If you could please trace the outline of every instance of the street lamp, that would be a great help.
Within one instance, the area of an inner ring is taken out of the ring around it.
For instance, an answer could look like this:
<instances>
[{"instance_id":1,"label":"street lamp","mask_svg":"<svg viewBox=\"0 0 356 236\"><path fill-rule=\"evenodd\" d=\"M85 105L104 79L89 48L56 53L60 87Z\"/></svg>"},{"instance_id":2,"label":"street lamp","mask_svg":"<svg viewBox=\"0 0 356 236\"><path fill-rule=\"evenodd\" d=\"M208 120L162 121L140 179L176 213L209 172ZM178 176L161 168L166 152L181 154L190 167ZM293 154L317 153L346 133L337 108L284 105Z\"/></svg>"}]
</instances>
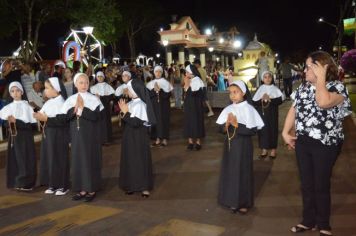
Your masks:
<instances>
[{"instance_id":1,"label":"street lamp","mask_svg":"<svg viewBox=\"0 0 356 236\"><path fill-rule=\"evenodd\" d=\"M169 64L168 57L168 52L167 47L169 43L169 41L167 40L162 40L162 43L165 48L166 58L166 64L168 65Z\"/></svg>"},{"instance_id":2,"label":"street lamp","mask_svg":"<svg viewBox=\"0 0 356 236\"><path fill-rule=\"evenodd\" d=\"M275 57L278 57L280 55L277 53L275 53Z\"/></svg>"},{"instance_id":3,"label":"street lamp","mask_svg":"<svg viewBox=\"0 0 356 236\"><path fill-rule=\"evenodd\" d=\"M239 52L238 55L238 57L242 57L243 53L242 55L242 52Z\"/></svg>"},{"instance_id":4,"label":"street lamp","mask_svg":"<svg viewBox=\"0 0 356 236\"><path fill-rule=\"evenodd\" d=\"M94 27L88 26L84 27L83 26L83 30L86 35L85 42L84 40L85 49L87 49L88 60L88 64L90 64L91 60L91 55L90 48L88 40L88 35L92 34Z\"/></svg>"},{"instance_id":5,"label":"street lamp","mask_svg":"<svg viewBox=\"0 0 356 236\"><path fill-rule=\"evenodd\" d=\"M208 27L205 31L205 34L209 36L212 35L212 30L209 28Z\"/></svg>"},{"instance_id":6,"label":"street lamp","mask_svg":"<svg viewBox=\"0 0 356 236\"><path fill-rule=\"evenodd\" d=\"M209 47L208 50L209 52L213 52L214 51L214 47Z\"/></svg>"},{"instance_id":7,"label":"street lamp","mask_svg":"<svg viewBox=\"0 0 356 236\"><path fill-rule=\"evenodd\" d=\"M338 31L338 27L336 25L324 20L324 18L320 18L319 17L318 22L327 24L333 27Z\"/></svg>"},{"instance_id":8,"label":"street lamp","mask_svg":"<svg viewBox=\"0 0 356 236\"><path fill-rule=\"evenodd\" d=\"M242 47L241 46L242 44L240 40L235 40L233 43L233 47L236 48Z\"/></svg>"},{"instance_id":9,"label":"street lamp","mask_svg":"<svg viewBox=\"0 0 356 236\"><path fill-rule=\"evenodd\" d=\"M224 38L220 38L219 41L220 44L224 43Z\"/></svg>"},{"instance_id":10,"label":"street lamp","mask_svg":"<svg viewBox=\"0 0 356 236\"><path fill-rule=\"evenodd\" d=\"M157 52L156 57L159 58L160 56L159 52L158 54Z\"/></svg>"},{"instance_id":11,"label":"street lamp","mask_svg":"<svg viewBox=\"0 0 356 236\"><path fill-rule=\"evenodd\" d=\"M321 18L318 19L319 24L320 23L324 23L334 28L335 28L335 30L337 37L337 41L338 55L337 60L338 58L338 63L340 63L341 53L341 38L342 36L340 34L339 27L336 25L324 20L325 19L321 17ZM320 48L319 50L321 50Z\"/></svg>"},{"instance_id":12,"label":"street lamp","mask_svg":"<svg viewBox=\"0 0 356 236\"><path fill-rule=\"evenodd\" d=\"M162 43L165 48L168 44L170 42L167 40L163 40Z\"/></svg>"}]
</instances>

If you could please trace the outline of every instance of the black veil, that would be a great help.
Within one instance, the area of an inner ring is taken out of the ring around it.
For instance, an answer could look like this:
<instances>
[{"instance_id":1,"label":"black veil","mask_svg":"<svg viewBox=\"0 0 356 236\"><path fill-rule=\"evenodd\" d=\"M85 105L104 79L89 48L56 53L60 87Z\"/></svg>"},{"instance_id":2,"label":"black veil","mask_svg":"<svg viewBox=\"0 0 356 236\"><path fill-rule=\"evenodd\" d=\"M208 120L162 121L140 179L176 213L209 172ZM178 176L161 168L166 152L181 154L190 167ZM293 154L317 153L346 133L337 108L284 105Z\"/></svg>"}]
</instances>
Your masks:
<instances>
[{"instance_id":1,"label":"black veil","mask_svg":"<svg viewBox=\"0 0 356 236\"><path fill-rule=\"evenodd\" d=\"M147 114L149 122L151 125L155 125L156 123L156 118L153 110L153 106L152 106L150 97L148 89L147 89L142 80L136 79L132 79L131 81L132 87L135 92L137 95L146 105Z\"/></svg>"}]
</instances>

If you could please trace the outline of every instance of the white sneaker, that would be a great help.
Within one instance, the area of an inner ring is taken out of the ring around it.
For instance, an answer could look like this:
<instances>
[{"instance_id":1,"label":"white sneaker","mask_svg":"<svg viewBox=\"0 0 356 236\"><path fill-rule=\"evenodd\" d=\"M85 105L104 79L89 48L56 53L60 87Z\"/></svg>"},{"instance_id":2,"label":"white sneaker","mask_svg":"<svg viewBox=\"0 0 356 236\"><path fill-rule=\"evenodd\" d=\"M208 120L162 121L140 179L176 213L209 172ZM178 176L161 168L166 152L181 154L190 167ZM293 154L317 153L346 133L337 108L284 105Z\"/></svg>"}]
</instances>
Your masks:
<instances>
[{"instance_id":1,"label":"white sneaker","mask_svg":"<svg viewBox=\"0 0 356 236\"><path fill-rule=\"evenodd\" d=\"M48 194L53 194L55 191L55 189L51 187L49 188L43 193Z\"/></svg>"},{"instance_id":2,"label":"white sneaker","mask_svg":"<svg viewBox=\"0 0 356 236\"><path fill-rule=\"evenodd\" d=\"M57 189L55 193L56 196L61 196L66 195L67 192L68 194L69 190L69 189L64 190L63 188L59 188L61 189Z\"/></svg>"},{"instance_id":3,"label":"white sneaker","mask_svg":"<svg viewBox=\"0 0 356 236\"><path fill-rule=\"evenodd\" d=\"M206 115L209 117L213 116L215 114L213 113L215 112L211 111Z\"/></svg>"}]
</instances>

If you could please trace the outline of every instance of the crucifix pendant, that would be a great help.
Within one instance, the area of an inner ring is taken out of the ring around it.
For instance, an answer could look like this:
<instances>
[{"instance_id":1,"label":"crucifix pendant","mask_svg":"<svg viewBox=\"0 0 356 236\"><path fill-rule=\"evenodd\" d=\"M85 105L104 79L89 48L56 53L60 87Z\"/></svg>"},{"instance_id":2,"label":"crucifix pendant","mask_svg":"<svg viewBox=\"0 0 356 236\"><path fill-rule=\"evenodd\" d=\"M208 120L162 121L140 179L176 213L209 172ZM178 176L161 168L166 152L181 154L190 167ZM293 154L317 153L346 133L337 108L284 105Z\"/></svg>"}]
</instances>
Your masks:
<instances>
[{"instance_id":1,"label":"crucifix pendant","mask_svg":"<svg viewBox=\"0 0 356 236\"><path fill-rule=\"evenodd\" d=\"M79 132L80 129L79 116L77 116L77 122L76 120L77 124L77 129Z\"/></svg>"}]
</instances>

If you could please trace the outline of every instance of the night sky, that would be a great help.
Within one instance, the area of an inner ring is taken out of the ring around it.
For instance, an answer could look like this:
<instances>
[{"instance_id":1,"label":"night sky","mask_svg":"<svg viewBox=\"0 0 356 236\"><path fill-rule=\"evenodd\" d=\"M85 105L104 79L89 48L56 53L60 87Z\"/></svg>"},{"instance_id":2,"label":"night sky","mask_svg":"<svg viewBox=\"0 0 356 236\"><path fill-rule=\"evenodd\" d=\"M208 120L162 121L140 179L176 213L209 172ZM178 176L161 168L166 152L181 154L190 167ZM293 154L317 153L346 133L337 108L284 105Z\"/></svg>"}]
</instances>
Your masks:
<instances>
[{"instance_id":1,"label":"night sky","mask_svg":"<svg viewBox=\"0 0 356 236\"><path fill-rule=\"evenodd\" d=\"M335 29L329 25L318 23L317 19L321 17L330 22L336 24L339 17L339 4L344 0L269 0L271 1L252 0L242 1L238 0L232 1L182 0L178 1L160 0L151 0L153 5L159 4L164 10L163 12L164 20L153 27L150 31L156 31L161 27L168 29L172 14L178 15L178 19L182 16L191 16L193 20L197 23L199 29L204 33L204 29L213 25L220 31L226 31L232 26L236 26L239 32L244 45L253 39L254 34L256 33L259 41L269 44L274 50L284 56L291 55L298 51L303 53L307 53L314 50L321 46L326 50L330 50L336 37ZM59 54L58 39L66 35L69 28L68 24L53 23L42 28L40 38L43 45L39 50L43 58L50 59L57 58ZM137 39L137 50L147 55L155 55L161 48L157 42L159 38L158 35L146 33ZM0 55L9 55L18 47L17 38L17 34L12 37L0 40L1 44ZM121 39L119 47L119 52L122 57L128 57L127 39ZM345 36L343 40L347 46L353 46L353 37L349 37ZM105 52L111 52L108 48Z\"/></svg>"}]
</instances>

